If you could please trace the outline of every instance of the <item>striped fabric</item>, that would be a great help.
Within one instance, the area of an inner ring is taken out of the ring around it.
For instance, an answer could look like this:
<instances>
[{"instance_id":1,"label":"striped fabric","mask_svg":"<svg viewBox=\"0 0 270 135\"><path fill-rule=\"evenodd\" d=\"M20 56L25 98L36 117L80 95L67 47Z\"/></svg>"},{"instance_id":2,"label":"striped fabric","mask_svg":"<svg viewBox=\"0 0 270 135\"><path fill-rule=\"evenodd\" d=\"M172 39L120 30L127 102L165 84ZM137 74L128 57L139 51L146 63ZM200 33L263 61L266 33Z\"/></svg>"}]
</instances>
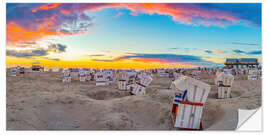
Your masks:
<instances>
[{"instance_id":1,"label":"striped fabric","mask_svg":"<svg viewBox=\"0 0 270 135\"><path fill-rule=\"evenodd\" d=\"M203 108L203 104L199 103L194 103L190 102L180 101L180 102L177 108L177 113L176 118L174 122L174 127L182 129L201 129L201 120Z\"/></svg>"}]
</instances>

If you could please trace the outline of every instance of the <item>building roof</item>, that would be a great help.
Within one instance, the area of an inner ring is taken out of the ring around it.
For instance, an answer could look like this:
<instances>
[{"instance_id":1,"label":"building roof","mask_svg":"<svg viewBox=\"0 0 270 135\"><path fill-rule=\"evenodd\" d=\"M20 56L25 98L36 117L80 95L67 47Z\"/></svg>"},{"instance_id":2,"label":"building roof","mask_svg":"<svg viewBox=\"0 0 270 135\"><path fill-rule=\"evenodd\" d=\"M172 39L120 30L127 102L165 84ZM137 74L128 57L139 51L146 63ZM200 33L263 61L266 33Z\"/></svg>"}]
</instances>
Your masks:
<instances>
[{"instance_id":1,"label":"building roof","mask_svg":"<svg viewBox=\"0 0 270 135\"><path fill-rule=\"evenodd\" d=\"M226 62L238 62L238 59L235 59L230 58L226 59Z\"/></svg>"},{"instance_id":2,"label":"building roof","mask_svg":"<svg viewBox=\"0 0 270 135\"><path fill-rule=\"evenodd\" d=\"M255 58L242 58L238 60L241 62L257 62L257 59Z\"/></svg>"}]
</instances>

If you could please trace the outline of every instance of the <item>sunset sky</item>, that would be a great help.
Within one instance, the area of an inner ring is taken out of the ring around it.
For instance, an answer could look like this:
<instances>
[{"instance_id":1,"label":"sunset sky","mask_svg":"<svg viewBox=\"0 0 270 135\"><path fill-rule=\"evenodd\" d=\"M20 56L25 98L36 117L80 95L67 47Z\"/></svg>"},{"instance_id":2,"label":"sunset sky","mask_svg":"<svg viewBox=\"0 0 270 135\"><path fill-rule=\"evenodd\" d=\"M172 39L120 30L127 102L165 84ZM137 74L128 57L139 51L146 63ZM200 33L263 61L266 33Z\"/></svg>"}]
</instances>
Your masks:
<instances>
[{"instance_id":1,"label":"sunset sky","mask_svg":"<svg viewBox=\"0 0 270 135\"><path fill-rule=\"evenodd\" d=\"M104 68L136 68L140 69L149 68L180 67L210 67L223 65L225 58L257 58L261 61L261 4L256 3L250 4L167 4L127 4L123 3L105 4L100 3L98 4L61 4L57 3L45 4L10 4L7 4L7 66L31 66L32 62L37 62L46 67L73 67Z\"/></svg>"}]
</instances>

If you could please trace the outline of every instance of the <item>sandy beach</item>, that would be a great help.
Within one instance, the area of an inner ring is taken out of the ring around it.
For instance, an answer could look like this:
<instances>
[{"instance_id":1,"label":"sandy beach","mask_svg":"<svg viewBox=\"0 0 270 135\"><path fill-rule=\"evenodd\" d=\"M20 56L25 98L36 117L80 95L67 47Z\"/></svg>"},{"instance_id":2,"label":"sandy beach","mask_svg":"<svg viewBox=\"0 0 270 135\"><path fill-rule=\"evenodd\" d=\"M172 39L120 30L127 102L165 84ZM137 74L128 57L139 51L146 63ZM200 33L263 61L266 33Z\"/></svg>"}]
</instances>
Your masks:
<instances>
[{"instance_id":1,"label":"sandy beach","mask_svg":"<svg viewBox=\"0 0 270 135\"><path fill-rule=\"evenodd\" d=\"M106 86L95 86L95 81L87 82L80 82L77 80L72 80L72 83L62 83L62 73L54 72L44 72L42 73L28 73L14 77L7 76L7 130L179 130L173 128L170 114L175 91L168 89L170 85L170 79L167 77L158 77L155 73L153 81L147 89L147 94L143 96L130 95L128 91L121 91L117 89L117 84ZM247 80L247 76L241 75L236 76L232 88L232 98L226 99L217 99L217 88L214 84L215 75L209 75L202 71L201 80L211 85L211 89L204 107L202 120L203 130L234 130L237 125L237 109L254 109L261 106L261 88L262 90L261 80Z\"/></svg>"}]
</instances>

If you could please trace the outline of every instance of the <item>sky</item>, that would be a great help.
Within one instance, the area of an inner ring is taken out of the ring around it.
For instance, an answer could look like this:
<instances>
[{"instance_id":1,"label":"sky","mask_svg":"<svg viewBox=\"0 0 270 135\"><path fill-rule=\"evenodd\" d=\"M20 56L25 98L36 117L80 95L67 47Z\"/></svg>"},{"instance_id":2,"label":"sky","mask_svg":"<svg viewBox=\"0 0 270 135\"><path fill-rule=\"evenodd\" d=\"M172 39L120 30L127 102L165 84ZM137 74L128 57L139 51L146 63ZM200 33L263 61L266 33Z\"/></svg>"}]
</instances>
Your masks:
<instances>
[{"instance_id":1,"label":"sky","mask_svg":"<svg viewBox=\"0 0 270 135\"><path fill-rule=\"evenodd\" d=\"M261 3L255 3L184 3L135 3L41 3L8 3L6 15L7 17L6 27L7 37L6 51L7 57L7 66L24 66L29 67L34 63L38 63L43 66L48 67L61 67L65 68L69 67L84 68L103 68L126 69L133 68L138 69L179 67L183 68L204 67L211 67L222 66L227 58L258 58L260 63L262 54L261 39L262 28L261 23Z\"/></svg>"}]
</instances>

